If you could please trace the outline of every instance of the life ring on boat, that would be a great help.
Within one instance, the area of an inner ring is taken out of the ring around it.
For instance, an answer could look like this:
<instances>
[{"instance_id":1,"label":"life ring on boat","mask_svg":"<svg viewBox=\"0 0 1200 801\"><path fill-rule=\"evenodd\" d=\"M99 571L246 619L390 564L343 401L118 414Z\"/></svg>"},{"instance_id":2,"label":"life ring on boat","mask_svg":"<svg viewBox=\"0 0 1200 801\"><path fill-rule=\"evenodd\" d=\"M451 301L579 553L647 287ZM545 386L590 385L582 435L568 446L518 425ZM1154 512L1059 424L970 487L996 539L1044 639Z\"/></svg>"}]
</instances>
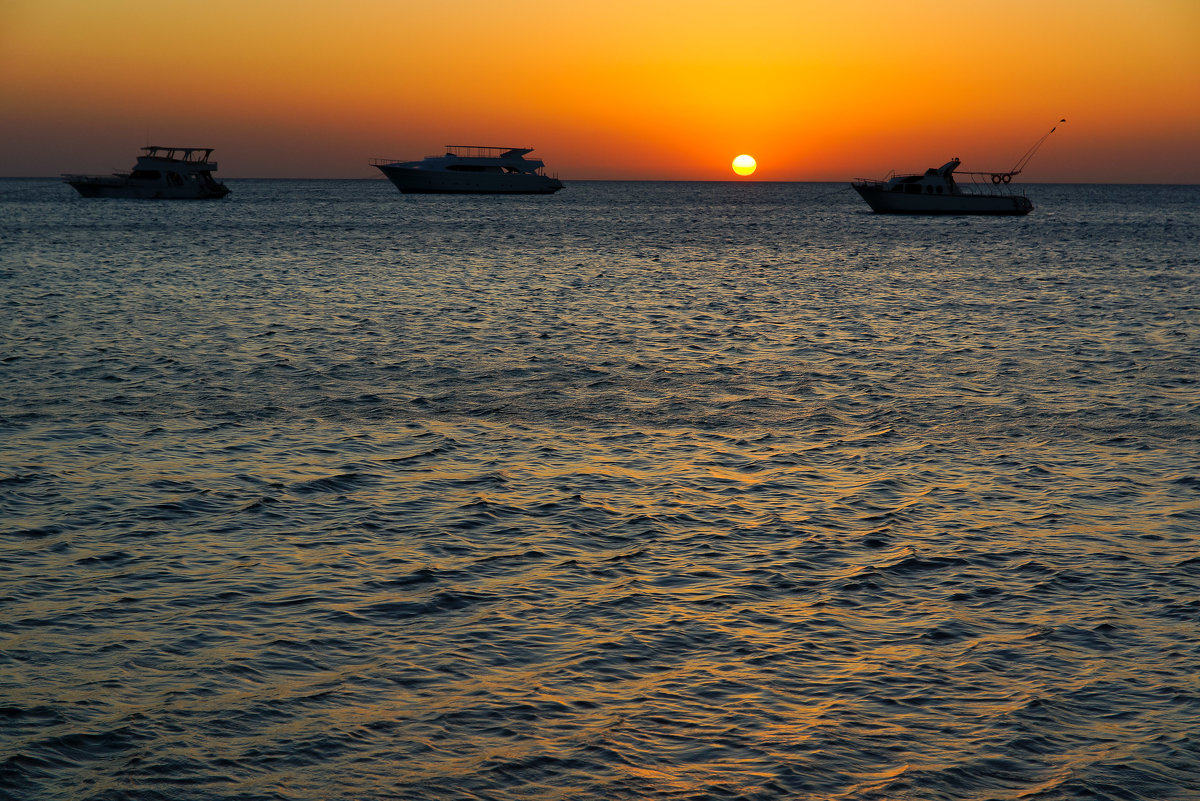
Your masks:
<instances>
[{"instance_id":1,"label":"life ring on boat","mask_svg":"<svg viewBox=\"0 0 1200 801\"><path fill-rule=\"evenodd\" d=\"M998 174L991 174L991 180L993 184L999 184L1002 180L1002 176Z\"/></svg>"},{"instance_id":2,"label":"life ring on boat","mask_svg":"<svg viewBox=\"0 0 1200 801\"><path fill-rule=\"evenodd\" d=\"M1010 183L1012 178L1012 174L1004 174L1002 179L1004 184Z\"/></svg>"}]
</instances>

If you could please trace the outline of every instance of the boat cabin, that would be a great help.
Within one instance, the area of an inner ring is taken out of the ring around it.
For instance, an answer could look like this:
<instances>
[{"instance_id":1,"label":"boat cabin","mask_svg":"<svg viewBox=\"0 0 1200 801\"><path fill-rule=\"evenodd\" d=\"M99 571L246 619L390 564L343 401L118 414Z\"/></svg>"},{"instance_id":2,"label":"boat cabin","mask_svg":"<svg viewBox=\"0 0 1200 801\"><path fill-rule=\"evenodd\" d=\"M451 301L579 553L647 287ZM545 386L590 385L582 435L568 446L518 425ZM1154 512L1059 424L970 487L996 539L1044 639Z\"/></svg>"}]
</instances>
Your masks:
<instances>
[{"instance_id":1,"label":"boat cabin","mask_svg":"<svg viewBox=\"0 0 1200 801\"><path fill-rule=\"evenodd\" d=\"M886 191L913 194L956 194L961 193L953 177L953 172L961 163L959 159L955 158L938 168L928 168L924 174L896 176L890 179L883 188Z\"/></svg>"}]
</instances>

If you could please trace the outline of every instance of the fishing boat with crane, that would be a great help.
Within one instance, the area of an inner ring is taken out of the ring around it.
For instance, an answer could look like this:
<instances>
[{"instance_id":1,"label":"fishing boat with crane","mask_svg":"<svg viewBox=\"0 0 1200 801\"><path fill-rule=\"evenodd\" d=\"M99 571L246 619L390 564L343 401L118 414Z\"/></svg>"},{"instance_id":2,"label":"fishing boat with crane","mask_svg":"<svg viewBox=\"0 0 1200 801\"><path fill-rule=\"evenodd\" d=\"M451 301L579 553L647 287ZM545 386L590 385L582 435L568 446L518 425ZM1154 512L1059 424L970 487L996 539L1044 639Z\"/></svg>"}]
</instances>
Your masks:
<instances>
[{"instance_id":1,"label":"fishing boat with crane","mask_svg":"<svg viewBox=\"0 0 1200 801\"><path fill-rule=\"evenodd\" d=\"M1003 172L959 172L960 160L955 157L938 168L929 168L924 173L899 175L893 173L883 179L859 179L851 185L876 213L900 214L983 215L1026 215L1035 207L1025 194L1009 187L1014 176L1019 175L1039 148L1056 129L1056 125L1029 148L1013 168Z\"/></svg>"}]
</instances>

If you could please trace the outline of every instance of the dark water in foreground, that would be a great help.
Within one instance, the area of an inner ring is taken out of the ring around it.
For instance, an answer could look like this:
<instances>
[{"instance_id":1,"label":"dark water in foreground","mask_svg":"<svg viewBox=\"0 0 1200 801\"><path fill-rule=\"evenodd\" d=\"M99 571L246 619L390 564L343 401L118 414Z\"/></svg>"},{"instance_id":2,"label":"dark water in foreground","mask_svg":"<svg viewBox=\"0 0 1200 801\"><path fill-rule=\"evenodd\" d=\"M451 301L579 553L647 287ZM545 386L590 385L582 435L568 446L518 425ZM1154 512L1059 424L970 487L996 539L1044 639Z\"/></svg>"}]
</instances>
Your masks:
<instances>
[{"instance_id":1,"label":"dark water in foreground","mask_svg":"<svg viewBox=\"0 0 1200 801\"><path fill-rule=\"evenodd\" d=\"M382 182L229 182L235 194L214 204L82 201L56 182L0 182L0 517L0 797L44 799L1198 799L1200 783L1200 187L1032 186L1035 213L1020 219L875 217L848 188L833 185L574 183L554 198L404 198Z\"/></svg>"}]
</instances>

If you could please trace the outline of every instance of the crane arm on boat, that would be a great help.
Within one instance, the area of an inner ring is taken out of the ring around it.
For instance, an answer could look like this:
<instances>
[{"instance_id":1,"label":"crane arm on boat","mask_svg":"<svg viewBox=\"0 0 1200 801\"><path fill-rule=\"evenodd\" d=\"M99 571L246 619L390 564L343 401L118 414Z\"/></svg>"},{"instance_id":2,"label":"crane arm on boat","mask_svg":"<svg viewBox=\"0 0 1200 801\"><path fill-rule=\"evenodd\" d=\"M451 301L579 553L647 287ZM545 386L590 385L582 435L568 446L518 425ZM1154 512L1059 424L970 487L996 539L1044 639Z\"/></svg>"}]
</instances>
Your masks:
<instances>
[{"instance_id":1,"label":"crane arm on boat","mask_svg":"<svg viewBox=\"0 0 1200 801\"><path fill-rule=\"evenodd\" d=\"M1013 176L1021 173L1024 168L1048 138L1057 129L1057 124L1033 144L1019 160L1012 170L1005 174L999 174L1003 176L1007 174L1008 178L1002 178L1006 183ZM1058 124L1066 123L1065 118L1060 120Z\"/></svg>"},{"instance_id":2,"label":"crane arm on boat","mask_svg":"<svg viewBox=\"0 0 1200 801\"><path fill-rule=\"evenodd\" d=\"M1006 172L960 172L959 175L988 176L993 184L1005 184L1010 183L1013 177L1020 174L1040 147L1057 128L1057 123L1052 129L1036 141L1025 153L1011 170ZM1058 124L1065 123L1066 119L1061 119Z\"/></svg>"}]
</instances>

